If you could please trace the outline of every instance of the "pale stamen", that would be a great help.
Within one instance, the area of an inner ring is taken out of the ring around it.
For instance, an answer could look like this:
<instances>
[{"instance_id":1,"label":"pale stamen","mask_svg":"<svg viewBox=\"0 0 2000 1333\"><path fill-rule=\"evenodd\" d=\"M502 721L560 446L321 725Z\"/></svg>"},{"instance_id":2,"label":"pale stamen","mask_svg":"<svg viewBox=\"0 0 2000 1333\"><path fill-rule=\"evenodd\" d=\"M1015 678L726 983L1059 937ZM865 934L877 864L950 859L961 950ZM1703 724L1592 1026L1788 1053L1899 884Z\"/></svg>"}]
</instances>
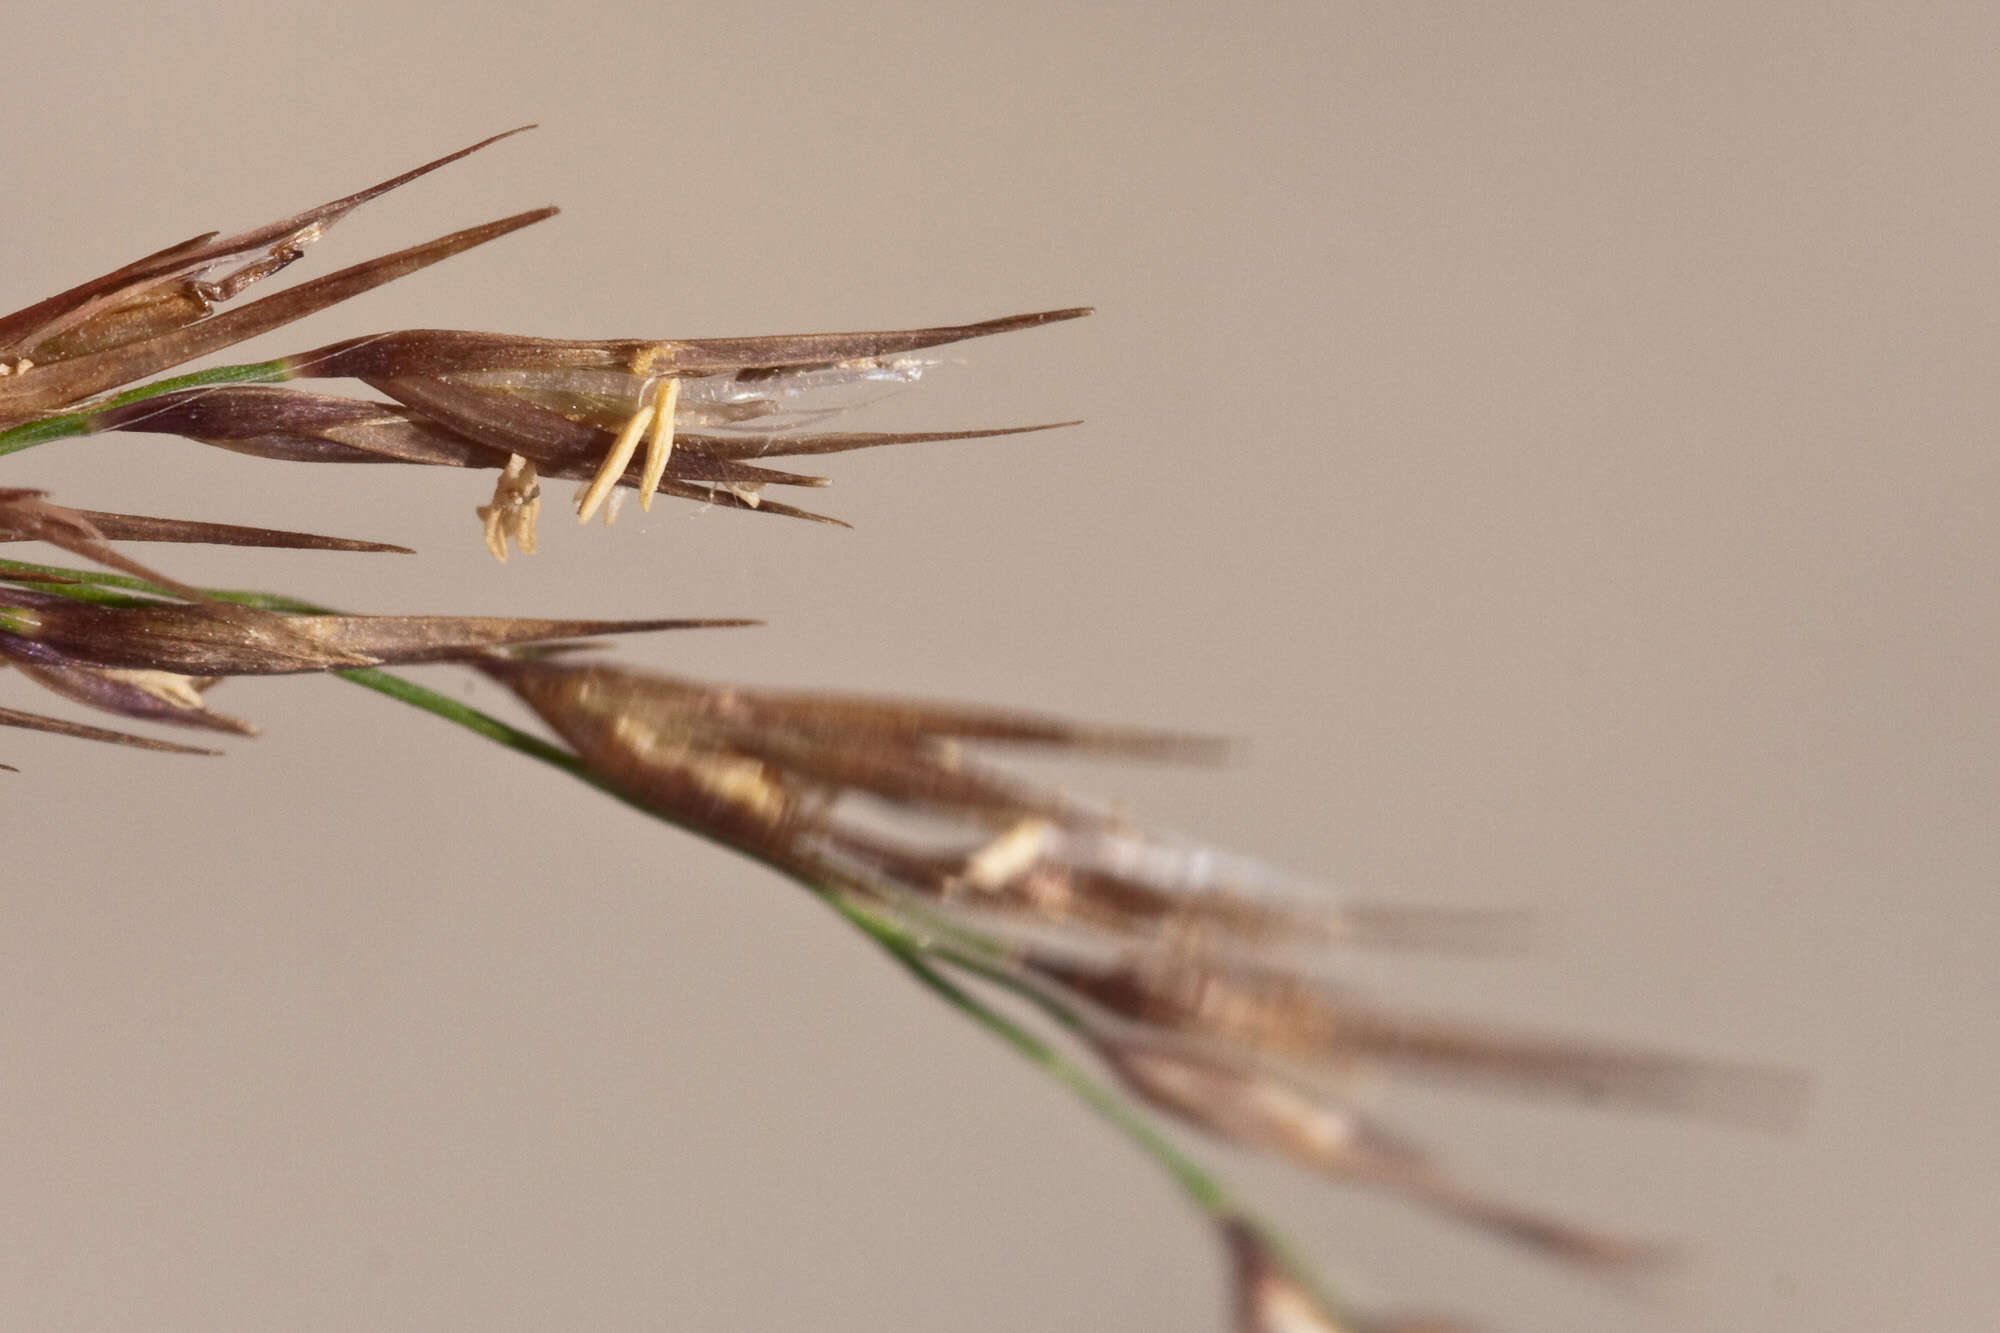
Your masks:
<instances>
[{"instance_id":1,"label":"pale stamen","mask_svg":"<svg viewBox=\"0 0 2000 1333\"><path fill-rule=\"evenodd\" d=\"M642 510L649 511L656 490L671 457L675 438L675 420L680 390L680 380L669 377L658 386L654 402L654 412L644 472L639 487L639 497Z\"/></svg>"},{"instance_id":2,"label":"pale stamen","mask_svg":"<svg viewBox=\"0 0 2000 1333\"><path fill-rule=\"evenodd\" d=\"M535 528L540 502L540 490L532 460L513 453L497 479L492 501L476 510L482 524L485 543L490 553L503 564L508 560L508 539L512 539L524 554L535 553Z\"/></svg>"},{"instance_id":3,"label":"pale stamen","mask_svg":"<svg viewBox=\"0 0 2000 1333\"><path fill-rule=\"evenodd\" d=\"M654 403L649 402L642 405L626 423L594 477L577 499L578 523L587 523L624 475L634 456L640 439L655 418L656 410Z\"/></svg>"}]
</instances>

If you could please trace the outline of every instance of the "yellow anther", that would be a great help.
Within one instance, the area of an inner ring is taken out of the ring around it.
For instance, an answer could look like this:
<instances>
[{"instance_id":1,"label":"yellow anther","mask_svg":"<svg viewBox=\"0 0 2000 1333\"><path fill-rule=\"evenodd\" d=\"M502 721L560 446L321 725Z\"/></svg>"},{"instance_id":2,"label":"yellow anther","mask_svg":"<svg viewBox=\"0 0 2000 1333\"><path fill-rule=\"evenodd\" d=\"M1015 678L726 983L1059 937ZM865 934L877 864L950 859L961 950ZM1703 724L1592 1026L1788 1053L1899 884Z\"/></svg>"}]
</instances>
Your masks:
<instances>
[{"instance_id":1,"label":"yellow anther","mask_svg":"<svg viewBox=\"0 0 2000 1333\"><path fill-rule=\"evenodd\" d=\"M516 453L510 457L496 482L492 501L476 510L483 527L486 546L496 559L505 564L508 557L508 541L511 537L525 554L535 553L535 525L539 510L540 490L532 461Z\"/></svg>"},{"instance_id":2,"label":"yellow anther","mask_svg":"<svg viewBox=\"0 0 2000 1333\"><path fill-rule=\"evenodd\" d=\"M644 471L639 488L641 510L649 511L656 490L671 457L675 438L675 417L681 381L670 376L662 381L655 391L653 416Z\"/></svg>"},{"instance_id":3,"label":"yellow anther","mask_svg":"<svg viewBox=\"0 0 2000 1333\"><path fill-rule=\"evenodd\" d=\"M149 669L100 669L99 674L107 678L128 683L150 696L177 709L200 711L205 706L195 679L181 674Z\"/></svg>"},{"instance_id":4,"label":"yellow anther","mask_svg":"<svg viewBox=\"0 0 2000 1333\"><path fill-rule=\"evenodd\" d=\"M1022 820L978 849L966 859L960 878L967 885L978 890L997 891L1036 866L1045 854L1055 828L1048 820L1033 817Z\"/></svg>"},{"instance_id":5,"label":"yellow anther","mask_svg":"<svg viewBox=\"0 0 2000 1333\"><path fill-rule=\"evenodd\" d=\"M577 499L579 523L587 523L620 480L635 454L640 438L654 419L656 412L654 404L649 402L640 407L624 426L593 479Z\"/></svg>"}]
</instances>

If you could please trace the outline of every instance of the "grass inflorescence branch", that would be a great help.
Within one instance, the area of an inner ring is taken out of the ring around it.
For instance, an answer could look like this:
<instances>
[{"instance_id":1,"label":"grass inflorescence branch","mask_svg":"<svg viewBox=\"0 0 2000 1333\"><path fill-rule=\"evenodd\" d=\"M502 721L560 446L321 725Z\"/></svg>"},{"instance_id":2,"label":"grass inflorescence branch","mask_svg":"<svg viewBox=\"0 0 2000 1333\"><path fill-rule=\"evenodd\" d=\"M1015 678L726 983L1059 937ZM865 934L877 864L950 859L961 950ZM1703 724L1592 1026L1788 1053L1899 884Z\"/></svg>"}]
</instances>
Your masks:
<instances>
[{"instance_id":1,"label":"grass inflorescence branch","mask_svg":"<svg viewBox=\"0 0 2000 1333\"><path fill-rule=\"evenodd\" d=\"M205 694L227 676L330 672L563 772L657 820L727 847L811 891L933 994L1068 1089L1161 1168L1214 1228L1234 1266L1237 1323L1244 1332L1458 1327L1358 1315L1338 1304L1284 1239L1162 1128L1169 1119L1331 1178L1397 1194L1556 1260L1619 1271L1660 1258L1659 1246L1552 1218L1468 1186L1362 1105L1362 1075L1377 1073L1773 1126L1797 1117L1803 1081L1789 1072L1401 1011L1328 980L1340 950L1366 946L1491 948L1511 937L1506 916L1338 900L1269 866L1137 824L1115 806L1033 785L991 757L1004 749L1170 760L1213 759L1218 744L1198 736L920 700L721 685L633 670L569 651L586 636L744 626L754 621L362 615L272 593L195 588L126 552L130 542L407 554L381 541L70 507L29 486L0 487L0 542L43 543L83 566L0 559L0 667L71 702L145 724L252 735L251 724L210 710ZM897 330L717 338L568 340L452 329L390 330L264 361L159 375L540 221L545 208L474 226L233 306L235 297L293 264L345 214L506 134L312 209L228 238L212 233L159 251L0 318L0 458L57 440L107 432L155 432L280 462L446 467L492 474L490 499L466 509L495 558L536 551L544 482L576 481L575 518L613 520L625 495L841 524L772 496L828 482L773 461L1016 434L1049 426L892 433L829 428L842 412L919 383L941 361L937 348L1079 318L1083 307ZM497 683L538 716L554 742L383 668L448 663ZM214 750L2 707L0 725L155 751L212 755ZM368 397L303 388L317 380L348 380Z\"/></svg>"}]
</instances>

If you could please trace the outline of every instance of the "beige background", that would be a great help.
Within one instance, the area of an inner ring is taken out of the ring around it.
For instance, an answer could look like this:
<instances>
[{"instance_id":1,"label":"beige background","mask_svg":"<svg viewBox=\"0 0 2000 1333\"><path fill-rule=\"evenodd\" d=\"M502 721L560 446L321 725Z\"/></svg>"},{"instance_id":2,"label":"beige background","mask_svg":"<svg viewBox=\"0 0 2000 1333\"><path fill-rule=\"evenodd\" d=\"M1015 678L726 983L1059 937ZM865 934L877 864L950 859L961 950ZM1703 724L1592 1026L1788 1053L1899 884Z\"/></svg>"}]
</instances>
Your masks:
<instances>
[{"instance_id":1,"label":"beige background","mask_svg":"<svg viewBox=\"0 0 2000 1333\"><path fill-rule=\"evenodd\" d=\"M268 351L412 323L596 337L898 326L1093 301L1097 319L998 341L876 421L958 426L1088 416L1065 435L831 461L846 532L670 507L606 533L551 527L541 556L497 568L477 546L473 477L282 468L149 437L56 446L0 468L69 502L414 541L422 558L172 555L184 577L278 587L369 610L763 615L770 629L631 645L628 657L728 678L907 691L1218 730L1250 742L1229 771L1073 773L1171 825L1382 896L1537 907L1546 940L1527 961L1367 961L1370 981L1406 1002L1811 1067L1820 1080L1810 1125L1791 1139L1426 1093L1396 1098L1397 1115L1482 1179L1581 1216L1690 1239L1699 1260L1679 1281L1621 1294L1407 1211L1204 1147L1358 1293L1479 1313L1505 1329L1974 1329L1994 1322L1997 887L1995 636L2000 14L1990 6L1755 5L858 7L355 5L70 12L5 6L5 308L199 230L261 223L528 118L545 126L355 216L316 251L312 272L511 210L560 201L559 219L328 315ZM0 833L0 1326L15 1328L1219 1329L1221 1263L1166 1183L1056 1088L936 1006L797 892L457 733L331 680L232 684L216 701L268 726L225 761L176 761L9 733Z\"/></svg>"}]
</instances>

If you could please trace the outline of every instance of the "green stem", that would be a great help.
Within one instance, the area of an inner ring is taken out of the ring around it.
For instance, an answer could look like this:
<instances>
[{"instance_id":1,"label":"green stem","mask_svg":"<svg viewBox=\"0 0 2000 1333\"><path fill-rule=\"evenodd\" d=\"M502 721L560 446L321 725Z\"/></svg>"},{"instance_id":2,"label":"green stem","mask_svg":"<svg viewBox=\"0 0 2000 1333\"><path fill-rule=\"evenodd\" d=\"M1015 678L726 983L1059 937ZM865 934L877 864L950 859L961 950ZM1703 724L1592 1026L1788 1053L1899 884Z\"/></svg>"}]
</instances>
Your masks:
<instances>
[{"instance_id":1,"label":"green stem","mask_svg":"<svg viewBox=\"0 0 2000 1333\"><path fill-rule=\"evenodd\" d=\"M1214 1219L1238 1218L1250 1225L1293 1276L1332 1308L1338 1308L1316 1275L1282 1234L1241 1206L1219 1180L1177 1146L1147 1115L1037 1034L997 1010L941 971L937 959L1025 999L1066 1031L1082 1032L1084 1019L1061 1000L1006 968L999 945L959 928L925 935L861 902L850 890L813 879L798 868L752 854L755 859L801 884L878 945L920 983L1068 1089L1162 1168L1198 1209ZM403 677L375 668L354 668L331 674L444 719L495 743L560 770L652 818L702 836L702 832L655 810L595 774L574 754L472 706ZM0 560L0 578L11 572L58 575L74 582L38 586L84 600L114 599L122 591L171 596L171 591L130 576ZM275 610L310 613L322 611L312 604L270 594L206 590L218 599Z\"/></svg>"},{"instance_id":2,"label":"green stem","mask_svg":"<svg viewBox=\"0 0 2000 1333\"><path fill-rule=\"evenodd\" d=\"M1216 1217L1241 1213L1227 1190L1153 1125L1145 1115L1041 1038L989 1006L940 972L928 955L936 954L1026 998L1070 1028L1082 1026L1077 1014L984 957L960 948L938 949L897 922L865 907L838 889L802 878L793 868L774 866L804 885L885 950L923 984L1063 1084L1162 1166L1198 1207ZM335 672L343 678L433 714L513 750L549 764L658 819L660 815L589 772L578 757L467 704L389 672L368 668Z\"/></svg>"},{"instance_id":3,"label":"green stem","mask_svg":"<svg viewBox=\"0 0 2000 1333\"><path fill-rule=\"evenodd\" d=\"M929 947L893 922L879 916L842 894L821 894L848 921L869 936L916 979L1066 1087L1164 1168L1197 1207L1218 1219L1241 1212L1224 1186L1176 1146L1141 1112L1033 1032L1014 1022L950 979L929 960ZM1055 1002L985 963L977 969L988 978L1026 995L1047 1011ZM1072 1027L1080 1023L1074 1014L1064 1014Z\"/></svg>"},{"instance_id":4,"label":"green stem","mask_svg":"<svg viewBox=\"0 0 2000 1333\"><path fill-rule=\"evenodd\" d=\"M291 377L285 361L277 360L220 367L179 375L126 390L80 410L29 421L0 432L0 456L19 452L54 440L88 434L95 430L94 419L99 413L181 389L227 384L283 382Z\"/></svg>"},{"instance_id":5,"label":"green stem","mask_svg":"<svg viewBox=\"0 0 2000 1333\"><path fill-rule=\"evenodd\" d=\"M581 780L592 781L580 759L559 747L462 702L403 677L375 668L355 668L333 672L339 677L431 713L501 745L558 768ZM593 781L591 785L606 786Z\"/></svg>"},{"instance_id":6,"label":"green stem","mask_svg":"<svg viewBox=\"0 0 2000 1333\"><path fill-rule=\"evenodd\" d=\"M1029 1001L1067 1031L1082 1031L1082 1017L1054 996L1011 973L993 961L999 950L968 954L955 947L927 943L843 895L830 895L815 889L843 917L870 936L918 980L1068 1088L1162 1167L1197 1207L1217 1221L1233 1218L1250 1227L1281 1267L1326 1310L1343 1309L1337 1293L1284 1232L1231 1197L1224 1185L1158 1130L1151 1120L1039 1037L997 1012L937 970L929 958L939 957Z\"/></svg>"},{"instance_id":7,"label":"green stem","mask_svg":"<svg viewBox=\"0 0 2000 1333\"><path fill-rule=\"evenodd\" d=\"M142 599L119 596L113 589L146 594L148 598L182 599L179 593L144 579L132 576L6 559L0 559L0 581L31 582L36 589L76 600L111 605L138 605ZM260 609L297 614L339 614L327 608L283 595L244 590L204 589L205 594L217 600ZM50 576L64 581L7 580L13 574Z\"/></svg>"}]
</instances>

